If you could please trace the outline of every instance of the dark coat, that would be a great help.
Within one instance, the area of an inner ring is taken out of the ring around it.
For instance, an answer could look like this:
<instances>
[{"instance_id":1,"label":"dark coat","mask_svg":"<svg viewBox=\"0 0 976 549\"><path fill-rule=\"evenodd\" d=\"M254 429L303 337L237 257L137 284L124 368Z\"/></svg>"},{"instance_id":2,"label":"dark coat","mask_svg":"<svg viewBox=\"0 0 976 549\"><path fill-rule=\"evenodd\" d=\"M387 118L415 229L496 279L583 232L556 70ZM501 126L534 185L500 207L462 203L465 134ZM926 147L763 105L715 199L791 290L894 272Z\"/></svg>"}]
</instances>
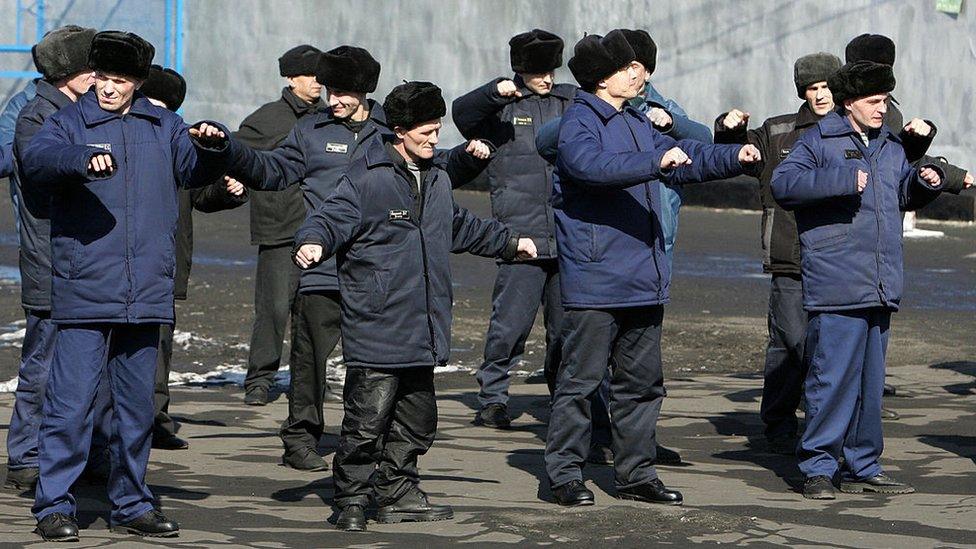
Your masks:
<instances>
[{"instance_id":1,"label":"dark coat","mask_svg":"<svg viewBox=\"0 0 976 549\"><path fill-rule=\"evenodd\" d=\"M314 211L333 193L340 178L352 162L361 155L370 141L390 132L386 127L382 108L370 99L370 117L360 131L354 132L341 121L334 119L330 110L301 118L281 145L270 151L253 151L245 147L235 146L230 174L252 188L260 190L281 190L293 185L300 185L308 213ZM335 267L335 261L331 259L302 272L300 287L302 293L339 290Z\"/></svg>"},{"instance_id":2,"label":"dark coat","mask_svg":"<svg viewBox=\"0 0 976 549\"><path fill-rule=\"evenodd\" d=\"M799 138L790 153L774 171L771 186L773 197L782 207L795 212L801 246L804 308L810 311L830 311L880 307L897 310L903 287L902 224L900 211L916 209L933 200L941 190L929 187L918 175L918 169L909 164L901 139L884 124L868 148L847 120L833 111ZM868 184L861 195L856 189L856 174L858 170L868 173Z\"/></svg>"},{"instance_id":3,"label":"dark coat","mask_svg":"<svg viewBox=\"0 0 976 549\"><path fill-rule=\"evenodd\" d=\"M179 189L179 212L176 237L176 263L174 287L174 298L178 300L185 300L187 296L188 281L192 265L193 247L193 210L203 213L212 213L237 208L248 201L248 192L238 197L227 192L225 184L222 179L217 182L198 189Z\"/></svg>"},{"instance_id":4,"label":"dark coat","mask_svg":"<svg viewBox=\"0 0 976 549\"><path fill-rule=\"evenodd\" d=\"M788 156L796 140L821 119L804 101L796 113L777 116L768 119L758 128L746 131L745 127L729 131L722 122L727 113L720 114L714 125L716 143L751 143L759 149L763 159L749 171L758 176L760 185L760 199L763 210L761 228L764 272L800 276L800 245L794 215L780 207L773 198L770 186L773 172L782 160Z\"/></svg>"},{"instance_id":5,"label":"dark coat","mask_svg":"<svg viewBox=\"0 0 976 549\"><path fill-rule=\"evenodd\" d=\"M50 311L51 304L50 192L45 186L30 183L25 177L22 169L18 168L18 175L13 183L17 185L17 192L21 199L19 214L20 243L19 264L21 276L21 301L25 309L36 311ZM72 104L71 99L51 84L39 79L36 83L36 96L23 107L17 119L14 142L14 154L18 159L18 164L22 165L24 152L47 119L64 107Z\"/></svg>"},{"instance_id":6,"label":"dark coat","mask_svg":"<svg viewBox=\"0 0 976 549\"><path fill-rule=\"evenodd\" d=\"M138 91L128 115L123 116L101 109L93 90L88 92L76 103L65 107L48 119L23 153L23 172L30 185L44 185L51 194L52 296L52 319L59 323L173 323L174 311L175 236L178 213L177 186L196 187L213 182L226 171L227 146L218 150L204 149L190 139L187 124L175 113L153 105ZM92 177L86 169L92 156L110 151L116 168L108 177Z\"/></svg>"},{"instance_id":7,"label":"dark coat","mask_svg":"<svg viewBox=\"0 0 976 549\"><path fill-rule=\"evenodd\" d=\"M490 187L493 217L521 235L533 238L540 258L556 258L554 215L551 203L552 191L552 166L539 155L535 144L536 134L547 121L561 117L570 104L577 88L568 84L557 84L547 96L538 95L525 86L520 77L516 76L514 80L523 97L501 97L497 91L497 85L504 78L498 78L456 99L452 106L452 116L461 134L468 139L486 138L497 147L497 152L487 169Z\"/></svg>"},{"instance_id":8,"label":"dark coat","mask_svg":"<svg viewBox=\"0 0 976 549\"><path fill-rule=\"evenodd\" d=\"M390 150L380 139L368 142L363 155L350 165L335 193L316 209L296 235L296 243L320 243L324 249L323 257L337 256L342 305L341 323L345 364L350 367L395 368L444 365L449 359L453 296L449 253L465 251L488 257L515 256L510 231L497 221L479 219L453 201L452 186L472 177L485 165L464 152L464 144L450 151L439 151L430 165L423 170L421 192L417 193L416 181L397 152Z\"/></svg>"},{"instance_id":9,"label":"dark coat","mask_svg":"<svg viewBox=\"0 0 976 549\"><path fill-rule=\"evenodd\" d=\"M930 120L925 121L931 125L933 130L927 137L916 137L908 135L903 129L905 124L903 115L897 106L898 102L893 98L889 96L884 121L892 132L899 134L905 146L906 154L910 163L915 164L921 163L937 165L945 174L945 179L942 184L942 191L954 194L958 194L965 189L965 180L968 170L950 163L943 157L936 157L926 154L937 132L937 128Z\"/></svg>"},{"instance_id":10,"label":"dark coat","mask_svg":"<svg viewBox=\"0 0 976 549\"><path fill-rule=\"evenodd\" d=\"M291 245L295 232L304 220L307 214L300 187L294 186L276 192L264 191L254 191L250 193L250 227L252 244L272 246ZM258 150L271 150L282 143L300 118L323 111L324 107L321 101L311 105L296 96L289 87L284 87L281 98L262 106L243 120L234 136L250 148Z\"/></svg>"},{"instance_id":11,"label":"dark coat","mask_svg":"<svg viewBox=\"0 0 976 549\"><path fill-rule=\"evenodd\" d=\"M629 106L620 111L592 94L580 90L561 122L555 175L554 198L562 300L565 307L588 308L614 308L663 304L669 300L670 271L664 248L659 184L663 181L676 184L731 177L744 172L737 159L740 145L708 145L692 140L676 141L658 132L644 114ZM665 152L677 145L693 159L691 164L662 174L659 166Z\"/></svg>"}]
</instances>

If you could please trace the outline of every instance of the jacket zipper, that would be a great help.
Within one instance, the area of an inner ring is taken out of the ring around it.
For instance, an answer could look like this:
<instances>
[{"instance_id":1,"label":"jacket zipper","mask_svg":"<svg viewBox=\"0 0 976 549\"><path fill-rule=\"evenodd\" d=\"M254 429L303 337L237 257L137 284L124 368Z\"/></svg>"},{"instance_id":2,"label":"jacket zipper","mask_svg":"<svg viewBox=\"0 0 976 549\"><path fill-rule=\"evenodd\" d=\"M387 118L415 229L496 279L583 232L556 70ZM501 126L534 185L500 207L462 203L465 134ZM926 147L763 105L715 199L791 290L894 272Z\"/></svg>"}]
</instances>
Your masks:
<instances>
[{"instance_id":1,"label":"jacket zipper","mask_svg":"<svg viewBox=\"0 0 976 549\"><path fill-rule=\"evenodd\" d=\"M132 282L129 237L129 218L130 214L129 201L129 195L130 187L126 173L123 173L124 203L125 207L124 224L124 247L125 267L128 285L127 289L125 306L126 312L126 320L130 322L129 311L132 300ZM124 166L128 166L128 150L126 136L126 118L124 114L121 118L121 129L122 133Z\"/></svg>"},{"instance_id":2,"label":"jacket zipper","mask_svg":"<svg viewBox=\"0 0 976 549\"><path fill-rule=\"evenodd\" d=\"M871 159L872 174L871 175L872 189L874 198L877 233L877 248L876 255L877 283L880 300L882 304L886 303L885 291L883 285L881 273L882 269L881 261L881 257L883 241L882 235L881 214L879 199L879 191L877 175L878 171L877 158L881 155L885 142L879 144L878 149L875 154ZM879 135L878 140L884 137Z\"/></svg>"},{"instance_id":3,"label":"jacket zipper","mask_svg":"<svg viewBox=\"0 0 976 549\"><path fill-rule=\"evenodd\" d=\"M426 177L421 181L420 190L420 208L418 214L417 225L420 237L423 268L423 272L425 291L426 311L426 315L429 333L432 362L436 365L437 356L436 353L436 342L433 321L431 314L432 308L428 261L426 244L423 227L423 221L427 192Z\"/></svg>"}]
</instances>

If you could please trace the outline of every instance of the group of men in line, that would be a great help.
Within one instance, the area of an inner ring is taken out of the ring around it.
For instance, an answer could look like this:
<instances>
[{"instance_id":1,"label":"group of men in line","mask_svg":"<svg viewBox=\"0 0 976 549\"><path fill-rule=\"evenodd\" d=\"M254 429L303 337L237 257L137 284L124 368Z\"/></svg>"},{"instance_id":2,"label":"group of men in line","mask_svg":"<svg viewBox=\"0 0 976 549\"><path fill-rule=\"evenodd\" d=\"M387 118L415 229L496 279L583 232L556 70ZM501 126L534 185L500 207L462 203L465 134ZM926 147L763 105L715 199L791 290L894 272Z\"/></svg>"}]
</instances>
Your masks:
<instances>
[{"instance_id":1,"label":"group of men in line","mask_svg":"<svg viewBox=\"0 0 976 549\"><path fill-rule=\"evenodd\" d=\"M452 295L449 253L467 252L499 259L475 422L507 429L509 371L520 361L539 306L544 308L547 346L544 371L552 396L545 462L554 500L561 505L590 505L595 497L582 481L584 462L613 463L618 498L679 505L684 497L659 480L655 464L680 461L680 455L657 444L656 425L665 393L660 333L669 291L681 185L750 174L761 179L765 270L773 274L762 412L771 451L797 453L807 498L832 498L840 490L906 493L913 489L881 470L881 400L889 318L902 296L900 212L924 206L944 190L957 192L973 183L967 172L924 154L937 130L929 121L894 118L894 43L879 35L861 35L847 46L847 64L826 53L798 58L793 72L801 109L749 130L747 113L734 108L716 120L715 136L651 86L658 47L645 31L620 29L579 40L567 65L580 86L554 83L565 45L558 36L536 28L510 40L512 77L498 78L455 100L452 116L467 141L452 149L437 148L446 103L437 85L405 81L379 102L368 97L377 87L381 66L367 50L350 45L322 51L302 44L279 58L280 75L289 81L280 98L247 117L236 134L210 120L189 126L175 113L187 91L182 76L152 65L153 46L132 33L66 27L51 32L35 47L36 95L19 115L12 160L18 195L27 333L14 417L9 435L8 485L36 488L37 533L49 541L79 538L71 487L90 465L106 464L113 530L147 536L175 536L180 527L160 512L144 480L150 448L186 448L166 410L175 299L186 292L190 210L217 211L251 201L251 239L259 248L246 404L266 405L281 357L285 326L291 321L289 412L281 430L285 465L310 472L328 469L316 448L324 429L322 402L331 395L325 361L340 339L347 373L342 395L344 415L333 467L338 529L364 531L372 503L378 523L452 518L452 508L430 502L419 486L417 459L432 446L438 421L432 369L449 360ZM479 219L455 203L451 192L487 169L494 220ZM802 393L806 399L806 426L800 437L795 413Z\"/></svg>"}]
</instances>

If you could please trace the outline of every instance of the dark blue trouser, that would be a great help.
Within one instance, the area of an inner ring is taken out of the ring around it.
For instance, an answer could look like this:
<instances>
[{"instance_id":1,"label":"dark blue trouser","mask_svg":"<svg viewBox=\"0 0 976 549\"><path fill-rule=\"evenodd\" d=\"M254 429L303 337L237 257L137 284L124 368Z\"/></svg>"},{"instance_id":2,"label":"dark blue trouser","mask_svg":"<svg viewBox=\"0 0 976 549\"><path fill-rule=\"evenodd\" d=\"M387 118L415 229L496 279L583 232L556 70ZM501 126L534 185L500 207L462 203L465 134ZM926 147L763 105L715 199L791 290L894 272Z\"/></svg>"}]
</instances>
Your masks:
<instances>
[{"instance_id":1,"label":"dark blue trouser","mask_svg":"<svg viewBox=\"0 0 976 549\"><path fill-rule=\"evenodd\" d=\"M589 452L592 420L590 399L602 382L609 362L612 366L609 408L612 421L612 448L614 456L615 484L617 488L628 488L656 479L656 425L665 393L660 344L663 306L614 309L567 309L564 315L562 332L564 355L552 404L545 457L547 471L552 487L558 487L581 478L581 468Z\"/></svg>"},{"instance_id":2,"label":"dark blue trouser","mask_svg":"<svg viewBox=\"0 0 976 549\"><path fill-rule=\"evenodd\" d=\"M154 498L145 482L154 416L153 393L159 335L159 324L67 324L58 326L54 354L44 402L44 414L39 435L40 473L33 513L38 520L54 512L75 515L77 505L69 490L84 469L92 436L95 395L103 383L106 370L113 411L110 447L112 467L108 483L108 494L112 503L111 520L113 524L129 521L153 509Z\"/></svg>"},{"instance_id":3,"label":"dark blue trouser","mask_svg":"<svg viewBox=\"0 0 976 549\"><path fill-rule=\"evenodd\" d=\"M56 327L50 320L50 312L26 310L26 325L13 412L7 436L8 468L13 469L38 468L38 433L41 425L42 411L54 350ZM91 451L91 455L101 457L109 439L111 414L108 386L100 386L95 405L95 423Z\"/></svg>"},{"instance_id":4,"label":"dark blue trouser","mask_svg":"<svg viewBox=\"0 0 976 549\"><path fill-rule=\"evenodd\" d=\"M255 282L255 293L254 320L250 342L248 361L248 368L244 384L245 391L254 388L270 389L274 384L274 378L280 366L287 323L293 316L293 308L297 295L301 272L292 260L292 244L276 246L259 245Z\"/></svg>"},{"instance_id":5,"label":"dark blue trouser","mask_svg":"<svg viewBox=\"0 0 976 549\"><path fill-rule=\"evenodd\" d=\"M806 369L803 355L807 324L807 315L802 302L802 283L799 276L783 275L772 275L768 311L768 341L765 359L763 388L760 409L760 416L765 426L764 430L766 438L796 437L798 425L796 411L801 399Z\"/></svg>"},{"instance_id":6,"label":"dark blue trouser","mask_svg":"<svg viewBox=\"0 0 976 549\"><path fill-rule=\"evenodd\" d=\"M511 367L517 364L523 355L526 340L534 323L538 308L542 303L546 332L546 354L543 367L548 377L557 369L561 359L560 344L560 325L563 314L561 303L558 267L555 259L521 263L500 263L493 292L491 317L486 339L483 363L476 374L480 386L479 401L482 407L492 403L508 404L509 374Z\"/></svg>"},{"instance_id":7,"label":"dark blue trouser","mask_svg":"<svg viewBox=\"0 0 976 549\"><path fill-rule=\"evenodd\" d=\"M882 473L879 459L883 449L881 410L885 372L885 361L891 310L877 308L848 311L810 313L806 344L808 371L805 384L806 409L806 425L798 451L799 469L808 477L823 475L833 477L838 471L838 458L843 455L845 462L843 474L846 478L863 479Z\"/></svg>"}]
</instances>

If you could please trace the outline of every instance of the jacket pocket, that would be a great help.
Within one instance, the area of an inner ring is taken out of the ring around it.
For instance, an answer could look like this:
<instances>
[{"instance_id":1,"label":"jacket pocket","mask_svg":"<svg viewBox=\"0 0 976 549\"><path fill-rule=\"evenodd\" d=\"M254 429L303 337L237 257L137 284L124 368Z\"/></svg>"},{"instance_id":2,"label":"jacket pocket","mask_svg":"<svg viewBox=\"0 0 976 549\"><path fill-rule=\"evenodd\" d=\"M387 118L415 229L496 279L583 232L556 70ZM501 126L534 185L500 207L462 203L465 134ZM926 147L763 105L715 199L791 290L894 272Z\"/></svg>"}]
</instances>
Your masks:
<instances>
[{"instance_id":1,"label":"jacket pocket","mask_svg":"<svg viewBox=\"0 0 976 549\"><path fill-rule=\"evenodd\" d=\"M349 302L352 307L370 315L380 314L384 310L388 298L390 274L388 271L381 271L373 270L361 281L347 283L344 288L349 298Z\"/></svg>"},{"instance_id":2,"label":"jacket pocket","mask_svg":"<svg viewBox=\"0 0 976 549\"><path fill-rule=\"evenodd\" d=\"M168 248L166 251L164 267L164 275L171 278L175 277L176 263L176 251L175 234L171 232L168 235L167 244Z\"/></svg>"},{"instance_id":3,"label":"jacket pocket","mask_svg":"<svg viewBox=\"0 0 976 549\"><path fill-rule=\"evenodd\" d=\"M605 245L603 241L603 236L600 227L594 224L588 224L586 232L588 239L586 248L587 252L583 261L594 262L603 261Z\"/></svg>"},{"instance_id":4,"label":"jacket pocket","mask_svg":"<svg viewBox=\"0 0 976 549\"><path fill-rule=\"evenodd\" d=\"M844 232L826 235L811 243L810 248L811 251L819 251L836 247L841 245L850 239L850 232L846 230Z\"/></svg>"},{"instance_id":5,"label":"jacket pocket","mask_svg":"<svg viewBox=\"0 0 976 549\"><path fill-rule=\"evenodd\" d=\"M81 262L80 260L85 248L77 239L72 239L71 238L69 248L68 279L76 279L80 273Z\"/></svg>"}]
</instances>

